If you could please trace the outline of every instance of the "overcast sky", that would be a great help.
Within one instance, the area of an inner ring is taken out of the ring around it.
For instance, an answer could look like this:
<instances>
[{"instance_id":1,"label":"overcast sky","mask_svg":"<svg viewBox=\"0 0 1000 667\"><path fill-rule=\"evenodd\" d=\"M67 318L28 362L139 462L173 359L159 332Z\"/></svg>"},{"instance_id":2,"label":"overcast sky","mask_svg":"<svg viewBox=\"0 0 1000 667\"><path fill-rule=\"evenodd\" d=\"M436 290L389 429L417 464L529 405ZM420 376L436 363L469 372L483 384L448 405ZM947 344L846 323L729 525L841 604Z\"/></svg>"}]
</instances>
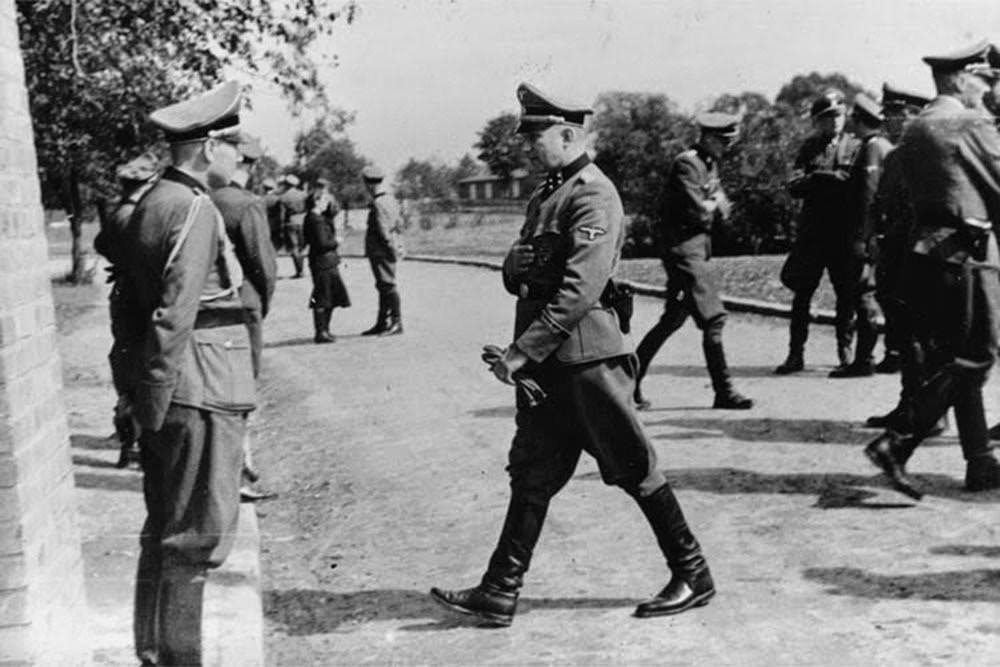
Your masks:
<instances>
[{"instance_id":1,"label":"overcast sky","mask_svg":"<svg viewBox=\"0 0 1000 667\"><path fill-rule=\"evenodd\" d=\"M361 153L391 171L412 157L452 162L468 151L486 120L504 110L518 110L514 90L520 81L529 81L564 99L592 102L601 91L620 90L664 93L689 111L724 92L757 91L773 98L782 84L798 73L840 71L875 92L884 80L930 94L933 88L927 68L919 61L922 55L951 51L984 37L1000 43L1000 0L419 0L359 0L360 10L353 25L342 25L314 51L318 58L337 57L337 66L323 65L321 77L334 104L358 114L350 133ZM291 120L274 91L258 86L246 123L281 161L291 160L291 139L306 120Z\"/></svg>"}]
</instances>

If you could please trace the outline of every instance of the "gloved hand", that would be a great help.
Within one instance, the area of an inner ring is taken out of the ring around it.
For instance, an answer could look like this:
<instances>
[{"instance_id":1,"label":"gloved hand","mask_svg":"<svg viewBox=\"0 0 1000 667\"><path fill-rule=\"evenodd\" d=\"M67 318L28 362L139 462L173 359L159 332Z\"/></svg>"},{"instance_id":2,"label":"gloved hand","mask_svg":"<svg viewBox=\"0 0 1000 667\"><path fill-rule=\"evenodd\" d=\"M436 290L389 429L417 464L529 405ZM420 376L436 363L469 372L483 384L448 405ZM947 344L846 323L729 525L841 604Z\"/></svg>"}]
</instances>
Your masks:
<instances>
[{"instance_id":1,"label":"gloved hand","mask_svg":"<svg viewBox=\"0 0 1000 667\"><path fill-rule=\"evenodd\" d=\"M513 345L505 349L495 345L485 345L481 357L496 377L502 382L516 386L523 391L530 407L534 407L541 403L546 397L546 393L535 380L520 370L527 362L527 357Z\"/></svg>"},{"instance_id":2,"label":"gloved hand","mask_svg":"<svg viewBox=\"0 0 1000 667\"><path fill-rule=\"evenodd\" d=\"M509 266L514 276L522 275L531 269L535 261L535 254L534 247L529 244L514 244L508 254Z\"/></svg>"}]
</instances>

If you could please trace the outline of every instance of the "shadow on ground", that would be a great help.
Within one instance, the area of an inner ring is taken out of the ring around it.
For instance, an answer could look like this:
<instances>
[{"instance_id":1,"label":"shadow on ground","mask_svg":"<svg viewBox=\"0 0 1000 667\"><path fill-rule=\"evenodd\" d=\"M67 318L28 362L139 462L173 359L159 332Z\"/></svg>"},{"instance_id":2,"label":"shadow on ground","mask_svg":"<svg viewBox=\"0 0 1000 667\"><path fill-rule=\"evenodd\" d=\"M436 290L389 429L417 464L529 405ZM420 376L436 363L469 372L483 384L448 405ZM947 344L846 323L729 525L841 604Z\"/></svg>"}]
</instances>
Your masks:
<instances>
[{"instance_id":1,"label":"shadow on ground","mask_svg":"<svg viewBox=\"0 0 1000 667\"><path fill-rule=\"evenodd\" d=\"M119 450L119 444L115 437L100 437L87 434L70 434L70 446L75 449L94 450Z\"/></svg>"},{"instance_id":2,"label":"shadow on ground","mask_svg":"<svg viewBox=\"0 0 1000 667\"><path fill-rule=\"evenodd\" d=\"M75 472L75 486L80 488L142 493L142 482L141 475L134 471L126 471L116 474L102 474L86 472Z\"/></svg>"},{"instance_id":3,"label":"shadow on ground","mask_svg":"<svg viewBox=\"0 0 1000 667\"><path fill-rule=\"evenodd\" d=\"M663 375L675 377L694 378L709 378L705 365L660 365L654 364L647 370L647 375ZM773 365L765 366L729 366L730 374L736 378L772 378L777 377L773 371L783 360L777 357ZM817 364L808 365L804 371L785 377L790 380L801 377L807 378L826 377L834 367L832 363L828 365ZM862 380L865 378L856 378L853 380Z\"/></svg>"},{"instance_id":4,"label":"shadow on ground","mask_svg":"<svg viewBox=\"0 0 1000 667\"><path fill-rule=\"evenodd\" d=\"M847 567L810 568L803 571L804 577L828 587L827 593L833 595L844 595L863 598L890 599L910 599L1000 603L1000 570L979 569L966 571L953 571L906 575L884 575Z\"/></svg>"},{"instance_id":5,"label":"shadow on ground","mask_svg":"<svg viewBox=\"0 0 1000 667\"><path fill-rule=\"evenodd\" d=\"M663 471L669 482L675 489L686 489L719 494L800 494L817 496L815 507L823 509L857 508L880 509L912 507L915 503L899 495L899 502L879 503L865 502L878 495L864 487L886 487L887 483L880 474L868 476L844 473L767 473L723 467L719 468L695 468ZM1000 492L971 493L964 491L961 481L941 474L915 474L911 475L925 494L971 503L1000 503ZM575 479L601 481L600 473L595 471L578 475Z\"/></svg>"},{"instance_id":6,"label":"shadow on ground","mask_svg":"<svg viewBox=\"0 0 1000 667\"><path fill-rule=\"evenodd\" d=\"M976 545L944 545L929 548L929 553L937 555L966 556L996 558L1000 558L1000 547L996 546Z\"/></svg>"},{"instance_id":7,"label":"shadow on ground","mask_svg":"<svg viewBox=\"0 0 1000 667\"><path fill-rule=\"evenodd\" d=\"M679 417L646 422L647 429L655 429L659 427L670 427L684 430L677 432L653 434L653 439L670 440L699 439L720 436L736 440L754 442L774 442L816 444L839 444L859 446L875 438L881 431L861 426L857 422L818 419L799 419L747 418L737 419ZM951 437L940 437L925 440L920 447L955 444L957 440Z\"/></svg>"},{"instance_id":8,"label":"shadow on ground","mask_svg":"<svg viewBox=\"0 0 1000 667\"><path fill-rule=\"evenodd\" d=\"M346 630L349 626L376 620L419 620L424 622L401 627L407 631L424 631L443 630L475 623L473 619L449 612L434 602L427 592L397 589L372 590L342 593L311 589L267 590L264 595L264 614L268 620L280 625L287 634L294 636L332 633ZM518 609L519 616L534 610L559 609L596 609L629 608L638 604L639 600L630 598L520 598Z\"/></svg>"}]
</instances>

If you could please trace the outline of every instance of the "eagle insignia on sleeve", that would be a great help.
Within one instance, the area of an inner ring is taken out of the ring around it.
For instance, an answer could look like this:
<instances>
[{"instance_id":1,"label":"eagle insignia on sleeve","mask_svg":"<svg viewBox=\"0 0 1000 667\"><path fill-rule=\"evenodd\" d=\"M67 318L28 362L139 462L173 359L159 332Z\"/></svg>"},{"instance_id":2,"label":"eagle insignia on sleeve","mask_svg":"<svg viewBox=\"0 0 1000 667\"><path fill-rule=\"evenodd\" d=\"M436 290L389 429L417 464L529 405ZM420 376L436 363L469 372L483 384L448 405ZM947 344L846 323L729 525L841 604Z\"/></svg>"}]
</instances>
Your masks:
<instances>
[{"instance_id":1,"label":"eagle insignia on sleeve","mask_svg":"<svg viewBox=\"0 0 1000 667\"><path fill-rule=\"evenodd\" d=\"M588 241L594 241L598 237L605 234L606 230L603 228L595 226L586 225L578 228L579 232L586 234Z\"/></svg>"}]
</instances>

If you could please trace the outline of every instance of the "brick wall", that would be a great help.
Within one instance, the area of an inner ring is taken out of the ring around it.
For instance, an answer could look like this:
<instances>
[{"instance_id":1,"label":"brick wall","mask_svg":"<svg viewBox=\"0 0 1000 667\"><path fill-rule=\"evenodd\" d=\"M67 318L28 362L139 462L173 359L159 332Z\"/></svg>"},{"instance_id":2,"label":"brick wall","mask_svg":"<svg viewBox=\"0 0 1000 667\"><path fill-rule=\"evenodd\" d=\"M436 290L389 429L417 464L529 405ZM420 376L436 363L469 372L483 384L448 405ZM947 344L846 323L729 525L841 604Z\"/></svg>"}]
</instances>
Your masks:
<instances>
[{"instance_id":1,"label":"brick wall","mask_svg":"<svg viewBox=\"0 0 1000 667\"><path fill-rule=\"evenodd\" d=\"M52 298L34 149L16 25L14 0L0 0L0 665L74 665L88 662L80 644L85 637L83 573L66 418L62 398L61 367L56 341Z\"/></svg>"}]
</instances>

